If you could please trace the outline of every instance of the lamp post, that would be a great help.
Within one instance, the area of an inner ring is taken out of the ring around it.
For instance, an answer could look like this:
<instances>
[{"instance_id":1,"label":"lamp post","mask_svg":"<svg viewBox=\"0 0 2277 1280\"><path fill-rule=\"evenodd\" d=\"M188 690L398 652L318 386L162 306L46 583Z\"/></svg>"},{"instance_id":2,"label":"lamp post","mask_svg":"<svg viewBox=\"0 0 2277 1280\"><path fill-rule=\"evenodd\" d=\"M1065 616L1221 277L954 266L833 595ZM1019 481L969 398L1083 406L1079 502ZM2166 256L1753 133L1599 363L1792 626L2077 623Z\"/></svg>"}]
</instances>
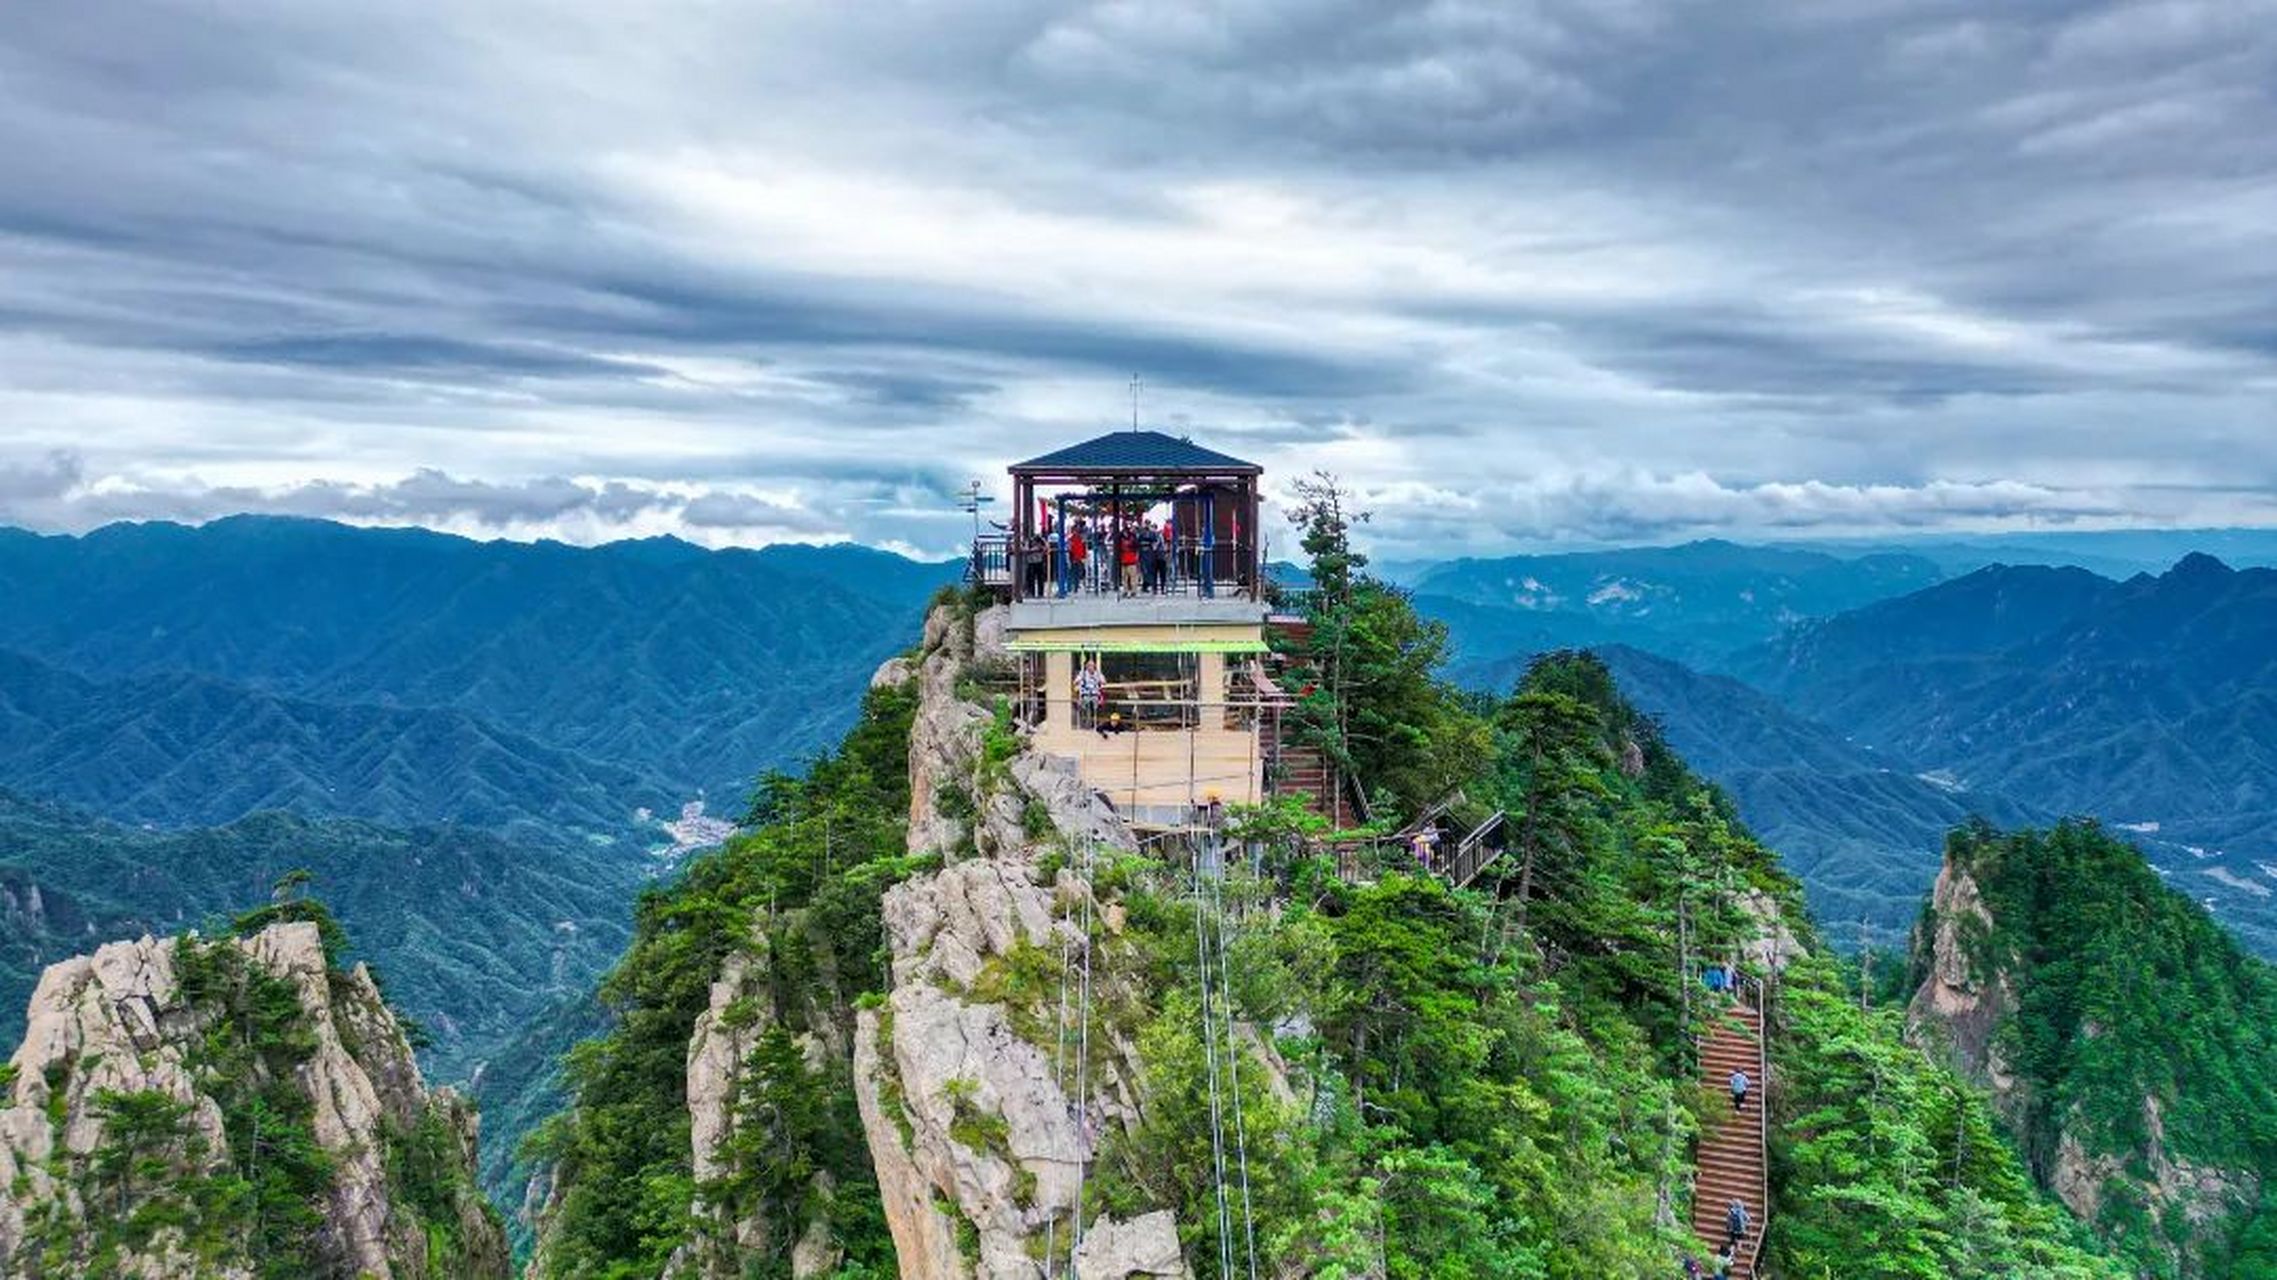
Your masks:
<instances>
[{"instance_id":1,"label":"lamp post","mask_svg":"<svg viewBox=\"0 0 2277 1280\"><path fill-rule=\"evenodd\" d=\"M960 493L959 509L971 514L973 518L973 537L976 545L981 537L981 506L995 502L994 495L984 492L984 481L974 478Z\"/></svg>"},{"instance_id":2,"label":"lamp post","mask_svg":"<svg viewBox=\"0 0 2277 1280\"><path fill-rule=\"evenodd\" d=\"M987 568L981 543L981 523L980 512L983 505L994 502L994 496L983 492L983 481L974 478L964 489L958 491L960 499L959 508L973 516L973 538L969 554L970 576L976 587L988 584ZM1012 548L1007 547L1007 570L1013 570Z\"/></svg>"}]
</instances>

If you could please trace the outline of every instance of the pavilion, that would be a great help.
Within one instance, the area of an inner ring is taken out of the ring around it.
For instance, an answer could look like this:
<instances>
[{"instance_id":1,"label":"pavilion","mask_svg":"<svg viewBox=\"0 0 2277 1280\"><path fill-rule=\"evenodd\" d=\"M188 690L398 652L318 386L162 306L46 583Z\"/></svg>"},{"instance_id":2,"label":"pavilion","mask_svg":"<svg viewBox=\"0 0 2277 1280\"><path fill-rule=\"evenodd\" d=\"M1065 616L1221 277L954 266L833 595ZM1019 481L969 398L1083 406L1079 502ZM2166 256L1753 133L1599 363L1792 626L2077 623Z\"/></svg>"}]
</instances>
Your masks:
<instances>
[{"instance_id":1,"label":"pavilion","mask_svg":"<svg viewBox=\"0 0 2277 1280\"><path fill-rule=\"evenodd\" d=\"M1265 794L1268 767L1279 751L1280 709L1287 703L1260 663L1267 650L1261 495L1262 467L1156 430L1117 431L1012 465L1013 511L1005 532L975 546L975 578L1010 600L1007 645L1021 660L1022 703L1036 750L1067 759L1137 827L1183 827L1213 803L1255 802ZM1118 532L1128 530L1145 558L1139 591L1127 591L1112 567ZM1077 704L1076 678L1090 662L1099 664L1106 697L1096 716ZM1080 564L1074 553L1079 541L1089 553Z\"/></svg>"}]
</instances>

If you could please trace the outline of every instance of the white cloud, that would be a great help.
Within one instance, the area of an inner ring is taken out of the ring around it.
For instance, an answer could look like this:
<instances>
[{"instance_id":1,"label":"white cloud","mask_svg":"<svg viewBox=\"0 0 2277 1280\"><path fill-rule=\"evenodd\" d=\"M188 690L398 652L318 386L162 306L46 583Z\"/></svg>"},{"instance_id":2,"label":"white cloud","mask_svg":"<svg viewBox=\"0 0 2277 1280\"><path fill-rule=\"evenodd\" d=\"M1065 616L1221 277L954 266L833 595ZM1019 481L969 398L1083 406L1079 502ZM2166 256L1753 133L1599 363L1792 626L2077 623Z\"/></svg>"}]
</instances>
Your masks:
<instances>
[{"instance_id":1,"label":"white cloud","mask_svg":"<svg viewBox=\"0 0 2277 1280\"><path fill-rule=\"evenodd\" d=\"M260 0L216 13L159 0L92 7L40 0L0 37L12 108L0 122L0 516L50 528L120 517L270 508L584 539L673 529L712 541L847 535L943 550L956 532L947 490L1010 460L1123 420L1129 375L1144 376L1146 412L1290 475L1328 464L1382 496L1384 539L1464 513L1474 539L1518 540L2013 522L2268 518L2252 492L2277 486L2277 105L2277 29L2268 0L2163 0L1964 11L1948 4L1705 5L1674 0L995 0L967 5L476 3L436 12Z\"/></svg>"}]
</instances>

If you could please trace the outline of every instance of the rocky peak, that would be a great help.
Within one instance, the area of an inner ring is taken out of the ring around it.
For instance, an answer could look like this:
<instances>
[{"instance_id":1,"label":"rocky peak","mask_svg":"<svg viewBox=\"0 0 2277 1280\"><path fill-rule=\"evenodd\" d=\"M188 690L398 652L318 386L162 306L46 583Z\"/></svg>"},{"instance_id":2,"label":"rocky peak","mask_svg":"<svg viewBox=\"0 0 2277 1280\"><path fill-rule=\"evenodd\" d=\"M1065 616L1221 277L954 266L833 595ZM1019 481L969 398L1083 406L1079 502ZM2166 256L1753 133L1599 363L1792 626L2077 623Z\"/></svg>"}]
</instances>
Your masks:
<instances>
[{"instance_id":1,"label":"rocky peak","mask_svg":"<svg viewBox=\"0 0 2277 1280\"><path fill-rule=\"evenodd\" d=\"M2012 981L2005 969L1987 964L1973 943L1992 934L1993 922L1974 875L1949 856L1934 883L1929 911L1913 942L1926 976L1906 1010L1909 1030L1917 1040L1942 1046L1961 1071L1989 1089L1996 1107L2014 1124L2026 1110L2020 1084L2002 1059L1995 1035L2000 1025L2017 1010Z\"/></svg>"},{"instance_id":2,"label":"rocky peak","mask_svg":"<svg viewBox=\"0 0 2277 1280\"><path fill-rule=\"evenodd\" d=\"M116 1273L151 1278L253 1276L262 1262L294 1256L313 1273L398 1278L505 1276L509 1265L500 1227L474 1188L476 1116L454 1092L426 1088L405 1033L366 967L333 968L316 922L275 922L248 937L211 941L191 937L114 942L46 969L30 1001L25 1038L6 1069L8 1088L0 1129L0 1273L33 1277L78 1276L103 1259Z\"/></svg>"},{"instance_id":3,"label":"rocky peak","mask_svg":"<svg viewBox=\"0 0 2277 1280\"><path fill-rule=\"evenodd\" d=\"M886 893L883 909L893 987L883 1007L860 1011L853 1050L857 1099L904 1280L1041 1280L1047 1253L1087 1280L1187 1276L1173 1213L1161 1210L1118 1223L1088 1206L1085 1243L1071 1249L1083 1173L1109 1126L1135 1121L1139 1106L1136 1049L1112 1028L1103 1026L1079 1091L1046 1042L1052 1014L1006 975L1039 965L1055 974L1084 942L1110 953L1119 918L1075 873L1046 873L1046 859L1067 845L1112 851L1136 848L1128 826L1071 772L1026 752L1015 756L1001 778L985 777L983 737L992 716L956 692L975 667L1003 661L1003 609L983 610L965 629L951 609L934 611L919 660L880 672L880 680L915 680L920 694L910 745L912 850L965 851L937 872L913 878ZM1101 957L1095 979L1115 983L1112 963ZM1037 814L1048 818L1049 836L1035 835ZM970 803L942 806L947 793L961 793Z\"/></svg>"}]
</instances>

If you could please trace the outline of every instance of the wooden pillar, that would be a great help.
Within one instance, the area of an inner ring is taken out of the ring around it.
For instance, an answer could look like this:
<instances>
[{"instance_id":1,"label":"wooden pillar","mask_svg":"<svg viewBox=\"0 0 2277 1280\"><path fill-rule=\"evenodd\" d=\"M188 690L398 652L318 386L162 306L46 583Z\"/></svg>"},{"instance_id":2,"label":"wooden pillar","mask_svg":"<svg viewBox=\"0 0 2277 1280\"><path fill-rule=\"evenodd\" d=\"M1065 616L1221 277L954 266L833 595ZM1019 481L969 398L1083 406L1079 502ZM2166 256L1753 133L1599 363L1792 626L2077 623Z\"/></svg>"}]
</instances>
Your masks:
<instances>
[{"instance_id":1,"label":"wooden pillar","mask_svg":"<svg viewBox=\"0 0 2277 1280\"><path fill-rule=\"evenodd\" d=\"M1010 526L1011 542L1009 553L1012 581L1011 597L1016 601L1024 599L1027 577L1027 552L1031 519L1027 480L1015 477L1013 495L1015 510Z\"/></svg>"},{"instance_id":2,"label":"wooden pillar","mask_svg":"<svg viewBox=\"0 0 2277 1280\"><path fill-rule=\"evenodd\" d=\"M1047 732L1060 733L1072 731L1075 726L1073 711L1073 688L1074 672L1073 655L1066 651L1049 651L1044 656L1045 708L1044 727Z\"/></svg>"},{"instance_id":3,"label":"wooden pillar","mask_svg":"<svg viewBox=\"0 0 2277 1280\"><path fill-rule=\"evenodd\" d=\"M1220 653L1205 652L1198 655L1196 689L1195 694L1198 704L1196 720L1198 724L1206 726L1223 726L1225 719L1225 705L1227 698L1226 658Z\"/></svg>"}]
</instances>

